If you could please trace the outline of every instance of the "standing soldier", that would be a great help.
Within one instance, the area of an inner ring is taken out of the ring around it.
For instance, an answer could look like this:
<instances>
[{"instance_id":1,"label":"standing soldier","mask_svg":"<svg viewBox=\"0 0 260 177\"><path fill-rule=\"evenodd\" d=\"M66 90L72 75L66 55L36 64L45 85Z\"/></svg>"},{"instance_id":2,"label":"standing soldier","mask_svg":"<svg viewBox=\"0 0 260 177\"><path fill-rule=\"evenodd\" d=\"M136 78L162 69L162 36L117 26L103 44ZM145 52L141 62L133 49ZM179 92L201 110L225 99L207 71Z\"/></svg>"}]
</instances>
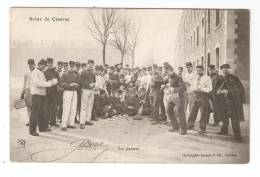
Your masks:
<instances>
[{"instance_id":1,"label":"standing soldier","mask_svg":"<svg viewBox=\"0 0 260 177\"><path fill-rule=\"evenodd\" d=\"M43 72L46 66L46 61L42 59L41 59L38 64L38 68L32 71L31 76L31 84L32 104L32 111L30 120L29 125L29 131L32 136L38 136L40 135L36 132L37 122L39 127L39 131L42 132L51 131L48 127L48 119L47 121L45 116L46 98L46 88L57 84L57 81L53 80L49 80L47 83L45 76Z\"/></svg>"},{"instance_id":2,"label":"standing soldier","mask_svg":"<svg viewBox=\"0 0 260 177\"><path fill-rule=\"evenodd\" d=\"M162 101L161 89L161 85L164 84L164 80L162 76L160 75L159 74L159 69L157 65L154 65L153 68L153 73L151 81L151 90L150 94L152 99L152 106L153 110L152 113L152 117L155 122L152 124L158 124L160 122L159 117L159 111Z\"/></svg>"},{"instance_id":3,"label":"standing soldier","mask_svg":"<svg viewBox=\"0 0 260 177\"><path fill-rule=\"evenodd\" d=\"M196 76L193 71L193 66L191 62L187 62L186 65L187 73L185 73L184 77L183 75L183 80L186 86L186 92L185 96L186 98L185 105L184 109L186 114L187 108L188 104L189 106L189 114L191 111L191 107L193 100L192 101L192 96L191 85L193 78L197 77Z\"/></svg>"},{"instance_id":4,"label":"standing soldier","mask_svg":"<svg viewBox=\"0 0 260 177\"><path fill-rule=\"evenodd\" d=\"M222 71L223 75L216 84L216 100L219 105L218 104L217 110L220 114L221 120L223 121L223 125L220 132L217 134L226 135L228 134L229 120L229 118L231 118L232 128L235 136L235 140L239 142L243 141L242 140L240 126L240 121L244 121L243 103L245 103L245 91L243 86L239 78L236 76L230 73L230 66L229 64L225 64L220 67Z\"/></svg>"},{"instance_id":5,"label":"standing soldier","mask_svg":"<svg viewBox=\"0 0 260 177\"><path fill-rule=\"evenodd\" d=\"M79 87L79 76L77 72L75 70L75 63L74 61L70 61L69 63L70 69L67 73L65 73L62 75L60 83L64 90L63 95L63 106L62 121L62 125L61 127L62 131L66 131L68 127L69 128L75 129L74 122L76 114L77 106L77 91Z\"/></svg>"},{"instance_id":6,"label":"standing soldier","mask_svg":"<svg viewBox=\"0 0 260 177\"><path fill-rule=\"evenodd\" d=\"M213 90L209 93L210 105L210 111L212 112L213 112L214 123L213 126L217 126L219 125L219 121L218 112L216 112L215 107L219 106L216 103L214 91L216 88L216 84L219 79L219 76L215 68L215 65L209 65L208 68L208 73L212 81L212 86ZM210 112L209 113L207 122L209 122L210 114Z\"/></svg>"},{"instance_id":7,"label":"standing soldier","mask_svg":"<svg viewBox=\"0 0 260 177\"><path fill-rule=\"evenodd\" d=\"M80 81L82 89L81 107L80 124L80 128L83 129L85 128L85 124L88 125L93 125L93 124L90 120L94 102L94 89L96 81L94 72L93 71L94 61L92 60L88 60L88 66L86 70L81 73L80 77Z\"/></svg>"},{"instance_id":8,"label":"standing soldier","mask_svg":"<svg viewBox=\"0 0 260 177\"><path fill-rule=\"evenodd\" d=\"M21 95L21 99L25 99L26 106L27 108L27 112L29 120L30 120L32 108L32 99L30 85L30 76L32 72L35 68L35 63L33 59L28 59L28 61L29 71L26 72L24 76L24 77L23 89ZM29 123L26 123L26 126L29 126Z\"/></svg>"},{"instance_id":9,"label":"standing soldier","mask_svg":"<svg viewBox=\"0 0 260 177\"><path fill-rule=\"evenodd\" d=\"M178 67L178 74L182 79L183 71L183 67Z\"/></svg>"},{"instance_id":10,"label":"standing soldier","mask_svg":"<svg viewBox=\"0 0 260 177\"><path fill-rule=\"evenodd\" d=\"M63 62L59 61L57 63L57 69L58 67L57 72L59 73L60 79L63 73Z\"/></svg>"},{"instance_id":11,"label":"standing soldier","mask_svg":"<svg viewBox=\"0 0 260 177\"><path fill-rule=\"evenodd\" d=\"M63 98L63 88L59 85L61 84L58 84L57 89L58 93L57 108L57 121L58 119L61 123L62 116L62 112ZM63 72L63 62L59 61L58 60L57 64L59 76L61 79Z\"/></svg>"},{"instance_id":12,"label":"standing soldier","mask_svg":"<svg viewBox=\"0 0 260 177\"><path fill-rule=\"evenodd\" d=\"M199 133L201 134L206 132L206 127L207 119L209 112L209 92L212 91L212 83L211 79L208 75L204 74L204 69L202 65L198 65L196 68L197 75L196 76L192 81L191 86L192 95L193 99L191 106L191 111L188 119L188 123L189 129L193 129L194 127L194 123L197 117L198 112L199 108L201 113L200 124L200 128Z\"/></svg>"},{"instance_id":13,"label":"standing soldier","mask_svg":"<svg viewBox=\"0 0 260 177\"><path fill-rule=\"evenodd\" d=\"M68 62L64 62L63 65L63 73L67 73L68 71Z\"/></svg>"},{"instance_id":14,"label":"standing soldier","mask_svg":"<svg viewBox=\"0 0 260 177\"><path fill-rule=\"evenodd\" d=\"M57 84L46 89L46 104L47 102L46 111L46 115L50 126L58 127L59 126L56 121L56 119L58 95ZM52 80L60 81L60 77L59 74L53 66L53 59L51 58L47 58L47 69L44 73L47 81Z\"/></svg>"},{"instance_id":15,"label":"standing soldier","mask_svg":"<svg viewBox=\"0 0 260 177\"><path fill-rule=\"evenodd\" d=\"M81 102L81 88L80 85L77 91L77 112L75 118L75 122L78 123L79 123L80 116ZM81 68L81 64L78 62L76 62L76 71L79 75L80 77Z\"/></svg>"},{"instance_id":16,"label":"standing soldier","mask_svg":"<svg viewBox=\"0 0 260 177\"><path fill-rule=\"evenodd\" d=\"M185 98L184 96L185 86L180 76L175 73L174 74L173 68L169 65L167 69L167 72L170 89L169 91L171 94L171 95L168 99L166 109L167 107L167 114L169 117L170 118L173 130L171 131L179 131L179 129L181 130L180 133L182 135L186 134L187 130L187 127L185 114L184 110Z\"/></svg>"}]
</instances>

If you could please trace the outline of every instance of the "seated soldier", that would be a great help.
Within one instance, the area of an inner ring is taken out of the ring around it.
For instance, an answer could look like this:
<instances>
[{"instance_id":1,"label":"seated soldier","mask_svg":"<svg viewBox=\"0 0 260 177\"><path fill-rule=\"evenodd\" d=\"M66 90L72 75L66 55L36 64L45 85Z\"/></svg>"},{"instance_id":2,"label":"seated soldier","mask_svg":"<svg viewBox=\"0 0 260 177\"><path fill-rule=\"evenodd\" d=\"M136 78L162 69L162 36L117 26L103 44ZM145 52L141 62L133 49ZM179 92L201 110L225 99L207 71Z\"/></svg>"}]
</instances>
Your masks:
<instances>
[{"instance_id":1,"label":"seated soldier","mask_svg":"<svg viewBox=\"0 0 260 177\"><path fill-rule=\"evenodd\" d=\"M134 116L136 115L141 104L139 104L139 100L137 94L137 92L128 92L127 94L124 102L125 106L125 111L126 111L125 113L129 116Z\"/></svg>"},{"instance_id":2,"label":"seated soldier","mask_svg":"<svg viewBox=\"0 0 260 177\"><path fill-rule=\"evenodd\" d=\"M111 103L113 111L113 115L123 115L125 112L125 108L124 104L120 101L121 97L120 94L121 96L121 90L119 90L115 92L114 93L110 98Z\"/></svg>"},{"instance_id":3,"label":"seated soldier","mask_svg":"<svg viewBox=\"0 0 260 177\"><path fill-rule=\"evenodd\" d=\"M100 90L100 110L102 110L98 113L98 117L99 116L102 118L109 118L113 116L113 109L110 99L106 94L106 93L104 90Z\"/></svg>"}]
</instances>

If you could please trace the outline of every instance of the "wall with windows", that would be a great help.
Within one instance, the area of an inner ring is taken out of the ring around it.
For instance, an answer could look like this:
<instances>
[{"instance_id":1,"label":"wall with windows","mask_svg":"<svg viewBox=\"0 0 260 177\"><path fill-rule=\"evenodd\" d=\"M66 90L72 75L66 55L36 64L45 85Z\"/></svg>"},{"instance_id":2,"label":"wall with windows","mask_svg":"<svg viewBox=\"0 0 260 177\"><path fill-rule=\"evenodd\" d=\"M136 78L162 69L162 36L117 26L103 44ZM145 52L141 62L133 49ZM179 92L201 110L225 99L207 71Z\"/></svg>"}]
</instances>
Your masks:
<instances>
[{"instance_id":1,"label":"wall with windows","mask_svg":"<svg viewBox=\"0 0 260 177\"><path fill-rule=\"evenodd\" d=\"M233 73L239 76L242 80L247 90L249 90L249 39L249 24L250 18L248 10L233 10L211 9L192 9L188 10L184 10L177 38L177 43L178 47L175 48L175 67L184 66L187 61L192 62L194 66L203 65L206 69L209 64L214 64L218 69L223 64L227 63L231 65ZM249 92L247 92L248 97L249 99Z\"/></svg>"}]
</instances>

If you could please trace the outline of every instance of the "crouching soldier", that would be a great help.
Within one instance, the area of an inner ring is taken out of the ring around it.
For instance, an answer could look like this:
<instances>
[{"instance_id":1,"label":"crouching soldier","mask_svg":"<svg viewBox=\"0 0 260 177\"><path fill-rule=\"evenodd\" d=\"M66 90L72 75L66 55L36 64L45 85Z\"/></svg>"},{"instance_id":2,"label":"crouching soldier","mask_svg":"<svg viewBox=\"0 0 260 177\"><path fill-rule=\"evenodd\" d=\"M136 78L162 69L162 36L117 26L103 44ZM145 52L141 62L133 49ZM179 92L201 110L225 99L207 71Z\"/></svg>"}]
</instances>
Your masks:
<instances>
[{"instance_id":1,"label":"crouching soldier","mask_svg":"<svg viewBox=\"0 0 260 177\"><path fill-rule=\"evenodd\" d=\"M124 102L125 104L125 111L126 111L125 113L129 116L135 116L137 114L138 110L138 109L140 106L138 97L136 93L137 92L128 92L128 94L127 94Z\"/></svg>"},{"instance_id":2,"label":"crouching soldier","mask_svg":"<svg viewBox=\"0 0 260 177\"><path fill-rule=\"evenodd\" d=\"M186 134L187 130L187 125L186 121L184 108L185 102L185 95L184 97L185 86L183 82L181 77L175 73L174 72L172 67L170 66L168 66L167 71L169 84L171 95L168 99L167 104L167 115L170 118L173 130L171 131L179 131L179 129L181 129L180 134L182 135Z\"/></svg>"},{"instance_id":3,"label":"crouching soldier","mask_svg":"<svg viewBox=\"0 0 260 177\"><path fill-rule=\"evenodd\" d=\"M63 106L62 121L62 125L61 127L62 131L66 131L68 129L66 128L71 128L75 129L74 122L76 114L77 108L77 91L79 87L79 82L80 82L79 78L79 74L75 71L75 63L74 61L70 61L69 64L70 68L68 72L67 72L62 75L60 83L62 88L64 88L63 97Z\"/></svg>"},{"instance_id":4,"label":"crouching soldier","mask_svg":"<svg viewBox=\"0 0 260 177\"><path fill-rule=\"evenodd\" d=\"M230 66L229 64L225 64L221 66L221 68L223 75L216 84L216 90L215 88L216 96L216 100L218 104L216 108L220 115L219 115L222 121L223 121L223 125L219 134L223 135L227 135L228 133L229 122L229 118L231 118L232 128L235 136L235 140L239 142L243 141L242 140L240 126L240 121L244 120L243 104L245 101L245 91L243 86L241 82L238 77L231 74L230 71Z\"/></svg>"},{"instance_id":5,"label":"crouching soldier","mask_svg":"<svg viewBox=\"0 0 260 177\"><path fill-rule=\"evenodd\" d=\"M102 118L109 118L113 116L113 108L109 97L107 95L106 97L106 92L104 90L100 90L100 111L101 109L100 116L98 113L98 117L99 116Z\"/></svg>"}]
</instances>

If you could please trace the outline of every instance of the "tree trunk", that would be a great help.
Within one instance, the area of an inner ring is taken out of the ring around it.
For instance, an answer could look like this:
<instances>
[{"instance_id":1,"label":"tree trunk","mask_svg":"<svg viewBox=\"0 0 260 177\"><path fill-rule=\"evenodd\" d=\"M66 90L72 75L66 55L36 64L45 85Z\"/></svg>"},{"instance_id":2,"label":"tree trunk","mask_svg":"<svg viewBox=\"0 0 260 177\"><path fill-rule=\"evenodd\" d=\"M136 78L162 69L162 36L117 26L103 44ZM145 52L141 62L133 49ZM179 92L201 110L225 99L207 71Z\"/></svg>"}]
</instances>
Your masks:
<instances>
[{"instance_id":1,"label":"tree trunk","mask_svg":"<svg viewBox=\"0 0 260 177\"><path fill-rule=\"evenodd\" d=\"M135 63L134 56L132 56L132 68L134 68Z\"/></svg>"},{"instance_id":2,"label":"tree trunk","mask_svg":"<svg viewBox=\"0 0 260 177\"><path fill-rule=\"evenodd\" d=\"M121 60L122 66L124 66L124 62L123 64L124 60L124 55L121 55Z\"/></svg>"},{"instance_id":3,"label":"tree trunk","mask_svg":"<svg viewBox=\"0 0 260 177\"><path fill-rule=\"evenodd\" d=\"M106 53L106 43L104 43L103 46L103 65L107 64L106 63L106 57L105 59L106 55L105 57Z\"/></svg>"}]
</instances>

